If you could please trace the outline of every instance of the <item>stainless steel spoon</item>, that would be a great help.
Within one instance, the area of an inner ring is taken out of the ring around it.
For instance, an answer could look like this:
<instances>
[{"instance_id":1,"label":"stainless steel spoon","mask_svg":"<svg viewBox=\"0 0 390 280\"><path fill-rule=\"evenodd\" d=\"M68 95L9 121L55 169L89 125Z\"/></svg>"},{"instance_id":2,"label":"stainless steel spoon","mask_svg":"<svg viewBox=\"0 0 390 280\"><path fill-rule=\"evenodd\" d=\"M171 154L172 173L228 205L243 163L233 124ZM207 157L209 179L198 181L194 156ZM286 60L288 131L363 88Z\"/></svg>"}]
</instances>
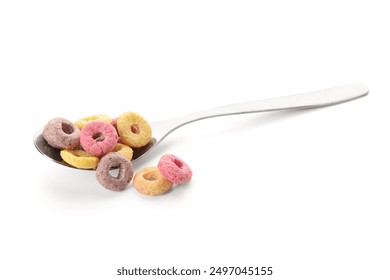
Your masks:
<instances>
[{"instance_id":1,"label":"stainless steel spoon","mask_svg":"<svg viewBox=\"0 0 390 280\"><path fill-rule=\"evenodd\" d=\"M167 137L171 132L184 125L192 122L208 118L238 114L263 112L280 110L295 109L306 109L327 106L349 101L367 95L369 91L365 85L361 84L353 84L349 85L325 89L317 91L294 95L269 99L227 105L197 112L179 117L162 121L150 122L152 130L153 137L149 144L141 148L134 150L133 161L134 162L145 156ZM34 136L33 139L35 146L42 154L56 163L72 168L75 168L62 161L60 154L60 150L50 147L43 137L41 128Z\"/></svg>"}]
</instances>

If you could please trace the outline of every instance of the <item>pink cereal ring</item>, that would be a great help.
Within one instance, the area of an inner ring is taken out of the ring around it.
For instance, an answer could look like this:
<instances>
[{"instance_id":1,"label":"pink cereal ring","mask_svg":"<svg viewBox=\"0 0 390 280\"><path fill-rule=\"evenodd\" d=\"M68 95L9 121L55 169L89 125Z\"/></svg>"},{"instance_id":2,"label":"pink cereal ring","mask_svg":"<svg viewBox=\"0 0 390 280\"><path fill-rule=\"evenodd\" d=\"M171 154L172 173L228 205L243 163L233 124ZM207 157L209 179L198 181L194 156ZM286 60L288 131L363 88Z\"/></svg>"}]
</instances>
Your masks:
<instances>
[{"instance_id":1,"label":"pink cereal ring","mask_svg":"<svg viewBox=\"0 0 390 280\"><path fill-rule=\"evenodd\" d=\"M175 156L171 154L166 154L161 157L158 163L158 167L163 176L167 179L173 183L178 184L183 184L187 183L191 180L192 176L192 171L186 163L182 160Z\"/></svg>"},{"instance_id":2,"label":"pink cereal ring","mask_svg":"<svg viewBox=\"0 0 390 280\"><path fill-rule=\"evenodd\" d=\"M81 129L80 134L80 143L84 150L92 155L100 157L112 150L117 142L117 133L115 129L111 124L101 121L93 121L88 123Z\"/></svg>"}]
</instances>

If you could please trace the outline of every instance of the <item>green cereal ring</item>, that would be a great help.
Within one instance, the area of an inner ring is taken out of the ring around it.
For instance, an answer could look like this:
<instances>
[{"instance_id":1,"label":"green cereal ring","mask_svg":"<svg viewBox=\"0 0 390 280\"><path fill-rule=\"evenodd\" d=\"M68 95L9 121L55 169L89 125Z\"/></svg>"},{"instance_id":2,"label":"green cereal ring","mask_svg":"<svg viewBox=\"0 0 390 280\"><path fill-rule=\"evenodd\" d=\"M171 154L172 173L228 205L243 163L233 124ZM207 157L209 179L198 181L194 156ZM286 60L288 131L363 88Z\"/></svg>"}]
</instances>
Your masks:
<instances>
[{"instance_id":1,"label":"green cereal ring","mask_svg":"<svg viewBox=\"0 0 390 280\"><path fill-rule=\"evenodd\" d=\"M96 169L97 166L99 161L99 158L91 155L88 153L82 150L61 150L60 155L63 160L70 165L80 169Z\"/></svg>"},{"instance_id":2,"label":"green cereal ring","mask_svg":"<svg viewBox=\"0 0 390 280\"><path fill-rule=\"evenodd\" d=\"M124 144L118 143L114 146L112 152L116 152L122 155L128 159L131 160L133 155L133 149L128 146Z\"/></svg>"},{"instance_id":3,"label":"green cereal ring","mask_svg":"<svg viewBox=\"0 0 390 280\"><path fill-rule=\"evenodd\" d=\"M147 144L151 139L152 131L150 126L148 122L140 115L136 113L132 112L127 112L120 115L117 120L117 126L119 134L123 143L133 148L138 148L143 146Z\"/></svg>"},{"instance_id":4,"label":"green cereal ring","mask_svg":"<svg viewBox=\"0 0 390 280\"><path fill-rule=\"evenodd\" d=\"M88 123L92 121L96 121L96 120L105 122L111 124L112 119L107 115L105 114L98 114L90 116L77 120L74 124L81 129L82 128Z\"/></svg>"}]
</instances>

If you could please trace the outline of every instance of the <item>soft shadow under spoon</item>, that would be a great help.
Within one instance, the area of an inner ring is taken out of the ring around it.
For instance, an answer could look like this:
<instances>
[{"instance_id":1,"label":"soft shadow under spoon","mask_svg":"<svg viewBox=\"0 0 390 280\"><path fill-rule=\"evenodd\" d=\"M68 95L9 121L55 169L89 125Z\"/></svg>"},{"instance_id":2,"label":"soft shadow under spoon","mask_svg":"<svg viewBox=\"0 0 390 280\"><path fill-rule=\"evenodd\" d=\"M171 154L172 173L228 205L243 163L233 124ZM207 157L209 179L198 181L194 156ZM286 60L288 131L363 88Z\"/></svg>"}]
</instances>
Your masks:
<instances>
[{"instance_id":1,"label":"soft shadow under spoon","mask_svg":"<svg viewBox=\"0 0 390 280\"><path fill-rule=\"evenodd\" d=\"M295 109L306 109L333 105L353 100L357 98L362 97L368 94L368 88L362 84L353 84L349 85L331 88L300 94L292 95L281 97L227 105L197 112L179 117L162 121L150 122L152 130L153 137L149 144L141 148L134 149L133 162L134 162L145 156L159 144L165 137L178 128L186 124L203 119L214 117L248 113L253 113L282 110ZM33 141L35 146L40 153L54 162L68 167L78 169L63 162L60 156L60 150L50 147L42 135L42 129L34 134Z\"/></svg>"}]
</instances>

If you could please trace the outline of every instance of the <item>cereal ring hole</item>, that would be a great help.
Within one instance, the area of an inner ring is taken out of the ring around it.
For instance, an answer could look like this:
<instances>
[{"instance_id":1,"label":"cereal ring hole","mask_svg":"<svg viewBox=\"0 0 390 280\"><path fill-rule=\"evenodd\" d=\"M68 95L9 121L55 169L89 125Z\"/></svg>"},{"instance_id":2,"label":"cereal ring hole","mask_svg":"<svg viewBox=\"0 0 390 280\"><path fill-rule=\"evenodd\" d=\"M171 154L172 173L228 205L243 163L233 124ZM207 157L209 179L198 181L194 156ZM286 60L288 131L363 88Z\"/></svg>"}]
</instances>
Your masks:
<instances>
[{"instance_id":1,"label":"cereal ring hole","mask_svg":"<svg viewBox=\"0 0 390 280\"><path fill-rule=\"evenodd\" d=\"M183 167L183 163L179 160L178 159L174 159L173 161L175 165L179 168L182 168Z\"/></svg>"},{"instance_id":2,"label":"cereal ring hole","mask_svg":"<svg viewBox=\"0 0 390 280\"><path fill-rule=\"evenodd\" d=\"M67 123L62 122L61 125L63 132L67 134L72 134L74 131L74 127L71 127L73 126Z\"/></svg>"},{"instance_id":3,"label":"cereal ring hole","mask_svg":"<svg viewBox=\"0 0 390 280\"><path fill-rule=\"evenodd\" d=\"M143 178L148 181L154 181L158 180L156 178L152 172L145 172L147 173L143 174Z\"/></svg>"},{"instance_id":4,"label":"cereal ring hole","mask_svg":"<svg viewBox=\"0 0 390 280\"><path fill-rule=\"evenodd\" d=\"M109 172L110 176L114 177L112 178L117 178L118 180L119 176L119 171L120 171L118 167L114 167L110 169Z\"/></svg>"},{"instance_id":5,"label":"cereal ring hole","mask_svg":"<svg viewBox=\"0 0 390 280\"><path fill-rule=\"evenodd\" d=\"M131 128L131 132L135 134L138 134L139 133L139 129L137 125L133 124L132 123L130 130Z\"/></svg>"},{"instance_id":6,"label":"cereal ring hole","mask_svg":"<svg viewBox=\"0 0 390 280\"><path fill-rule=\"evenodd\" d=\"M100 132L95 134L91 137L95 140L98 141L104 141L105 138L103 133Z\"/></svg>"}]
</instances>

